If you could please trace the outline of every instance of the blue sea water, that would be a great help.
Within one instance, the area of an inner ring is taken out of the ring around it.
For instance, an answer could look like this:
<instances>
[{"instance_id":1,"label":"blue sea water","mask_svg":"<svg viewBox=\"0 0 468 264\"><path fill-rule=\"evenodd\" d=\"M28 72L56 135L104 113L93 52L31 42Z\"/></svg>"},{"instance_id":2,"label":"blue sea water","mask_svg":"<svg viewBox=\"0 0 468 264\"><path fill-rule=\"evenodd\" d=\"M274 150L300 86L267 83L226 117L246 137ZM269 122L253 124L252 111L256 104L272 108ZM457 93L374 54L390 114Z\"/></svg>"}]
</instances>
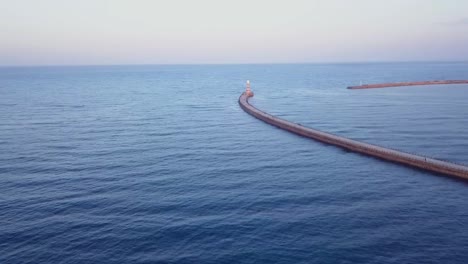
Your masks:
<instances>
[{"instance_id":1,"label":"blue sea water","mask_svg":"<svg viewBox=\"0 0 468 264\"><path fill-rule=\"evenodd\" d=\"M238 107L237 100L244 88L245 80L250 79L255 96L250 102L259 108L291 121L358 140L459 163L468 163L468 85L448 85L362 90L347 90L345 86L366 83L444 79L468 79L468 63L363 63L355 64L237 65L31 67L0 68L0 263L468 263L468 186L466 182L360 155L294 135L254 119Z\"/></svg>"}]
</instances>

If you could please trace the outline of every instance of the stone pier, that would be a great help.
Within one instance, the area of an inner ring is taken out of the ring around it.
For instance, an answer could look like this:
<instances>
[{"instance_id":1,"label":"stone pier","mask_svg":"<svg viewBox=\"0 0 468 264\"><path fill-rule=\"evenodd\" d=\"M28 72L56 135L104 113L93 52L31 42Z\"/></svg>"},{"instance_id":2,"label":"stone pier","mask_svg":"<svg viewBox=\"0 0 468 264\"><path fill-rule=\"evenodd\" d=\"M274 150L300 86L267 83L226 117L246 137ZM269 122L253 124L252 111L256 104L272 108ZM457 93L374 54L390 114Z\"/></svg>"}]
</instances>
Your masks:
<instances>
[{"instance_id":1,"label":"stone pier","mask_svg":"<svg viewBox=\"0 0 468 264\"><path fill-rule=\"evenodd\" d=\"M297 124L271 115L256 108L249 103L249 99L253 94L250 89L250 85L248 85L248 90L241 95L239 99L239 105L244 111L258 119L267 123L295 134L349 150L355 152L393 162L402 164L429 171L443 174L466 180L468 180L468 167L448 162L398 151L342 137Z\"/></svg>"}]
</instances>

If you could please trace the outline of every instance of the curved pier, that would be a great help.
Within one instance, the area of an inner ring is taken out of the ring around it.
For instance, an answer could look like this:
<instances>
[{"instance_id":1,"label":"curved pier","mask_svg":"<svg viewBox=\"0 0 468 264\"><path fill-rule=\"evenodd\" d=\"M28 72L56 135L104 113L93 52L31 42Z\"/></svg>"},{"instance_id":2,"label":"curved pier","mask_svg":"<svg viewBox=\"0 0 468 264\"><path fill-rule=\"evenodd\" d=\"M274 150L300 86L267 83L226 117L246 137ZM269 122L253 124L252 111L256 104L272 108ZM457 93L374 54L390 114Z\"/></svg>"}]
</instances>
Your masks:
<instances>
[{"instance_id":1,"label":"curved pier","mask_svg":"<svg viewBox=\"0 0 468 264\"><path fill-rule=\"evenodd\" d=\"M333 145L352 151L375 157L394 162L414 167L425 170L443 174L463 179L468 181L468 167L434 159L407 153L349 139L324 132L314 129L305 127L271 115L256 108L249 103L248 99L254 95L249 89L240 96L239 101L240 106L244 111L257 118L269 124L280 128L304 137L310 138L321 142Z\"/></svg>"},{"instance_id":2,"label":"curved pier","mask_svg":"<svg viewBox=\"0 0 468 264\"><path fill-rule=\"evenodd\" d=\"M349 89L364 89L383 88L396 87L407 86L411 86L432 85L453 84L468 84L468 80L435 80L433 81L428 81L406 82L390 83L372 84L367 84L356 86L352 86L346 87Z\"/></svg>"}]
</instances>

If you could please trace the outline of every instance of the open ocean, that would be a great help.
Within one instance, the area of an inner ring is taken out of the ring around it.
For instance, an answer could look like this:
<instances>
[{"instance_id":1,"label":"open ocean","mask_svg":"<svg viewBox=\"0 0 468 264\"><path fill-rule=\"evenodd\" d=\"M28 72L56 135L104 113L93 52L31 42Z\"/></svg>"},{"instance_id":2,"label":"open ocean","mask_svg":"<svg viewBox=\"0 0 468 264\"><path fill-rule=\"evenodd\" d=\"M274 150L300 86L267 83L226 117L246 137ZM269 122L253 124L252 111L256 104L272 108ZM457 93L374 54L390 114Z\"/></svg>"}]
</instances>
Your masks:
<instances>
[{"instance_id":1,"label":"open ocean","mask_svg":"<svg viewBox=\"0 0 468 264\"><path fill-rule=\"evenodd\" d=\"M346 86L373 83L446 79L468 79L468 63L363 63L359 64L112 66L56 67L0 67L0 263L68 263L375 263L468 263L468 182L462 181L353 153L292 134L261 122L242 111L237 102L248 78L256 95L250 102L261 110L303 125L370 143L468 165L468 85L449 85L361 90L347 90Z\"/></svg>"}]
</instances>

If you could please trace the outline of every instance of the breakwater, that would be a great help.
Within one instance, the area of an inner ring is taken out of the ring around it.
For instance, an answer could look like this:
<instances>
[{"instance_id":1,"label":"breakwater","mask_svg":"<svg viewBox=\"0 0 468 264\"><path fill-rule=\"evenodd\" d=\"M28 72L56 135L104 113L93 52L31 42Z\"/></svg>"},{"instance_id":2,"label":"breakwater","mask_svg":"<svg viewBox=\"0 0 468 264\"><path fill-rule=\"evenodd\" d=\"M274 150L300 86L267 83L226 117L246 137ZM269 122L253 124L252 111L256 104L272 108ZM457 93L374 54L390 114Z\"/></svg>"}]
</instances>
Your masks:
<instances>
[{"instance_id":1,"label":"breakwater","mask_svg":"<svg viewBox=\"0 0 468 264\"><path fill-rule=\"evenodd\" d=\"M248 100L254 94L250 92L244 92L239 98L238 102L242 109L249 114L269 124L296 134L305 137L336 146L355 152L410 166L429 171L443 174L463 179L468 181L468 167L461 165L435 159L403 152L346 138L303 126L274 116L260 110L251 105Z\"/></svg>"},{"instance_id":2,"label":"breakwater","mask_svg":"<svg viewBox=\"0 0 468 264\"><path fill-rule=\"evenodd\" d=\"M468 80L435 80L433 81L427 81L405 82L389 83L371 84L367 84L356 86L352 86L346 87L349 89L362 89L383 88L395 87L408 86L412 86L431 85L452 84L468 84Z\"/></svg>"}]
</instances>

